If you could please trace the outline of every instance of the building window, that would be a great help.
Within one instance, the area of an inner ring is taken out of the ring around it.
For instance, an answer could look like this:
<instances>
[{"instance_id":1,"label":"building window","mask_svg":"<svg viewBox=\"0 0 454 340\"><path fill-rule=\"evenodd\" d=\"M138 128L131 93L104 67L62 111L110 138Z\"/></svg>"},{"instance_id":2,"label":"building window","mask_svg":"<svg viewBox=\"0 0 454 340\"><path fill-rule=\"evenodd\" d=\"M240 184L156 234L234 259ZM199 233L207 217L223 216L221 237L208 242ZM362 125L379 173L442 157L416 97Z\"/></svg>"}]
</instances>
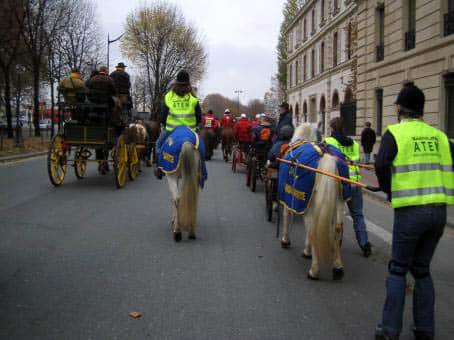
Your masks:
<instances>
[{"instance_id":1,"label":"building window","mask_svg":"<svg viewBox=\"0 0 454 340\"><path fill-rule=\"evenodd\" d=\"M416 0L407 0L408 9L408 29L406 33L405 34L405 50L407 51L415 48L416 18Z\"/></svg>"},{"instance_id":2,"label":"building window","mask_svg":"<svg viewBox=\"0 0 454 340\"><path fill-rule=\"evenodd\" d=\"M376 61L378 62L384 60L384 33L385 17L384 4L381 4L378 8L377 6L376 15L376 19L377 24L376 31L377 36L376 55Z\"/></svg>"},{"instance_id":3,"label":"building window","mask_svg":"<svg viewBox=\"0 0 454 340\"><path fill-rule=\"evenodd\" d=\"M311 78L314 78L315 76L315 49L312 49L311 56Z\"/></svg>"},{"instance_id":4,"label":"building window","mask_svg":"<svg viewBox=\"0 0 454 340\"><path fill-rule=\"evenodd\" d=\"M337 66L338 62L338 34L336 31L333 36L333 67Z\"/></svg>"},{"instance_id":5,"label":"building window","mask_svg":"<svg viewBox=\"0 0 454 340\"><path fill-rule=\"evenodd\" d=\"M339 4L338 0L333 0L333 16L335 16L339 11Z\"/></svg>"},{"instance_id":6,"label":"building window","mask_svg":"<svg viewBox=\"0 0 454 340\"><path fill-rule=\"evenodd\" d=\"M325 0L321 0L320 11L320 26L323 26L325 22Z\"/></svg>"},{"instance_id":7,"label":"building window","mask_svg":"<svg viewBox=\"0 0 454 340\"><path fill-rule=\"evenodd\" d=\"M299 78L299 61L297 60L295 64L295 82L297 86L298 84L300 79Z\"/></svg>"},{"instance_id":8,"label":"building window","mask_svg":"<svg viewBox=\"0 0 454 340\"><path fill-rule=\"evenodd\" d=\"M444 34L445 36L450 35L454 33L454 0L448 0L448 11L444 16Z\"/></svg>"},{"instance_id":9,"label":"building window","mask_svg":"<svg viewBox=\"0 0 454 340\"><path fill-rule=\"evenodd\" d=\"M323 73L324 71L324 67L325 51L325 47L324 42L321 43L320 52L320 72Z\"/></svg>"},{"instance_id":10,"label":"building window","mask_svg":"<svg viewBox=\"0 0 454 340\"><path fill-rule=\"evenodd\" d=\"M352 51L352 24L350 23L348 24L347 33L346 50L347 56L347 60L349 60L351 59Z\"/></svg>"},{"instance_id":11,"label":"building window","mask_svg":"<svg viewBox=\"0 0 454 340\"><path fill-rule=\"evenodd\" d=\"M454 73L449 73L445 78L446 103L446 118L445 116L446 133L449 138L454 138Z\"/></svg>"},{"instance_id":12,"label":"building window","mask_svg":"<svg viewBox=\"0 0 454 340\"><path fill-rule=\"evenodd\" d=\"M312 24L311 28L312 30L311 35L315 35L316 29L316 24L315 20L316 20L315 12L315 8L313 9L312 10Z\"/></svg>"},{"instance_id":13,"label":"building window","mask_svg":"<svg viewBox=\"0 0 454 340\"><path fill-rule=\"evenodd\" d=\"M304 55L303 60L303 80L306 81L307 79L307 60L306 55Z\"/></svg>"},{"instance_id":14,"label":"building window","mask_svg":"<svg viewBox=\"0 0 454 340\"><path fill-rule=\"evenodd\" d=\"M290 64L289 71L289 86L292 87L293 85L293 66L294 65Z\"/></svg>"},{"instance_id":15,"label":"building window","mask_svg":"<svg viewBox=\"0 0 454 340\"><path fill-rule=\"evenodd\" d=\"M306 41L307 39L307 23L305 18L303 21L303 41Z\"/></svg>"},{"instance_id":16,"label":"building window","mask_svg":"<svg viewBox=\"0 0 454 340\"><path fill-rule=\"evenodd\" d=\"M382 134L383 111L383 89L377 89L376 92L376 131L377 135L381 136Z\"/></svg>"}]
</instances>

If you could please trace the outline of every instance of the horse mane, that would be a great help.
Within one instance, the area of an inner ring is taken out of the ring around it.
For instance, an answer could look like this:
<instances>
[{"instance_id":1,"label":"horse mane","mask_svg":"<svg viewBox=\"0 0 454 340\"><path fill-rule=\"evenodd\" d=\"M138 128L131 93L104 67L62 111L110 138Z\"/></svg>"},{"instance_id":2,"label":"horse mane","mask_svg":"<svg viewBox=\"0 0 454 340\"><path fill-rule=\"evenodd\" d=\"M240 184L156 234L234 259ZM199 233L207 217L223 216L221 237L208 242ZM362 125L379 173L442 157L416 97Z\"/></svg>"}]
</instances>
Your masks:
<instances>
[{"instance_id":1,"label":"horse mane","mask_svg":"<svg viewBox=\"0 0 454 340\"><path fill-rule=\"evenodd\" d=\"M298 142L296 141L316 142L317 140L315 132L315 130L310 123L303 123L297 127L292 138L291 143Z\"/></svg>"}]
</instances>

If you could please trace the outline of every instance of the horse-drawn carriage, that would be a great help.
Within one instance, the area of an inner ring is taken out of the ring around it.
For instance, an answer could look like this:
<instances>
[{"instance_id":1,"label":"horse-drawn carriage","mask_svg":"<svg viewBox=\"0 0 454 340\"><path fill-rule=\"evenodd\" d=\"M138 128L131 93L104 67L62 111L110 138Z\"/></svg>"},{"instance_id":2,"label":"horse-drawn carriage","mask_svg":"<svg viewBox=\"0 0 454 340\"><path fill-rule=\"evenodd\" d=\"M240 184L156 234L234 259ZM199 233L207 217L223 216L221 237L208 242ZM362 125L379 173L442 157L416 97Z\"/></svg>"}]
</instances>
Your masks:
<instances>
[{"instance_id":1,"label":"horse-drawn carriage","mask_svg":"<svg viewBox=\"0 0 454 340\"><path fill-rule=\"evenodd\" d=\"M71 120L64 124L63 131L58 133L52 140L49 147L47 161L49 179L54 186L59 186L63 183L67 170L68 164L74 167L75 174L78 179L84 179L88 163L97 163L99 172L104 173L109 170L109 164L113 165L116 187L121 188L125 186L127 175L132 181L138 176L140 163L139 155L146 145L136 142L134 136L130 132L128 126L131 114L126 110L117 115L112 114L112 108L107 104L87 102L70 105L59 103L59 110L69 110L72 115ZM97 158L92 157L94 150Z\"/></svg>"}]
</instances>

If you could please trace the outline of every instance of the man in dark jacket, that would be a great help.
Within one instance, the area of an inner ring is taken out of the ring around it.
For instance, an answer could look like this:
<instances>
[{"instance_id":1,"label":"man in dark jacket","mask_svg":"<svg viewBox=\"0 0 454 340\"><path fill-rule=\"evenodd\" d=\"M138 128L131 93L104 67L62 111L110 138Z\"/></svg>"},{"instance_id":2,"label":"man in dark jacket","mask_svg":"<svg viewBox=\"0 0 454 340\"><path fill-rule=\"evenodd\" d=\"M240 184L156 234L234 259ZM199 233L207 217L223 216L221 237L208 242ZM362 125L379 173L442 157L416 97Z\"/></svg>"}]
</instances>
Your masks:
<instances>
[{"instance_id":1,"label":"man in dark jacket","mask_svg":"<svg viewBox=\"0 0 454 340\"><path fill-rule=\"evenodd\" d=\"M280 110L280 114L278 122L275 131L276 134L274 140L276 140L278 135L279 135L280 131L284 126L288 125L292 127L294 129L293 121L292 119L292 115L289 110L289 104L285 102L283 102L279 107Z\"/></svg>"},{"instance_id":2,"label":"man in dark jacket","mask_svg":"<svg viewBox=\"0 0 454 340\"><path fill-rule=\"evenodd\" d=\"M119 95L129 95L131 85L130 81L130 77L129 74L124 70L127 66L123 63L121 62L116 66L116 70L110 74L110 76L114 82L115 87L118 94Z\"/></svg>"},{"instance_id":3,"label":"man in dark jacket","mask_svg":"<svg viewBox=\"0 0 454 340\"><path fill-rule=\"evenodd\" d=\"M112 97L116 95L116 91L113 80L109 77L107 67L101 66L98 74L91 78L85 83L89 91L88 96L89 100L94 103L101 104L112 104Z\"/></svg>"},{"instance_id":4,"label":"man in dark jacket","mask_svg":"<svg viewBox=\"0 0 454 340\"><path fill-rule=\"evenodd\" d=\"M454 175L453 161L454 155L454 147L443 132L425 123L423 119L425 100L424 93L412 83L403 87L396 101L399 124L390 125L383 135L379 151L376 158L375 167L381 190L387 193L394 210L393 236L391 261L388 266L389 275L386 281L386 299L383 309L382 320L376 330L375 339L390 340L398 339L402 329L406 290L406 276L409 271L415 279L413 298L414 335L416 340L434 339L434 318L435 292L430 270L431 261L446 224L447 204L453 204L452 188Z\"/></svg>"},{"instance_id":5,"label":"man in dark jacket","mask_svg":"<svg viewBox=\"0 0 454 340\"><path fill-rule=\"evenodd\" d=\"M368 164L370 163L370 154L372 153L374 145L376 142L376 135L375 131L371 128L371 123L366 121L365 126L365 127L361 134L361 144L363 148L363 150L365 154L365 163Z\"/></svg>"}]
</instances>

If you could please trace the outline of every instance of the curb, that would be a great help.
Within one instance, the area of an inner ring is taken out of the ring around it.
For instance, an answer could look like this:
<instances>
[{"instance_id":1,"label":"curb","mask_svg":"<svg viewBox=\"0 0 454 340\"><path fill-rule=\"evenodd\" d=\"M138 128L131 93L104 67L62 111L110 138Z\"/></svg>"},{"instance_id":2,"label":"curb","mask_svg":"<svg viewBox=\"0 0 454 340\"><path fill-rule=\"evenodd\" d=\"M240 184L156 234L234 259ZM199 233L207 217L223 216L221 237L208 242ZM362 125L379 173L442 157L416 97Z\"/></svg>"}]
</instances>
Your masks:
<instances>
[{"instance_id":1,"label":"curb","mask_svg":"<svg viewBox=\"0 0 454 340\"><path fill-rule=\"evenodd\" d=\"M363 192L364 195L373 200L383 204L391 208L390 204L389 203L385 197L383 197L383 195L379 193L371 192L366 189L364 189ZM449 219L449 212L448 210L448 215L447 226L454 229L454 220L453 218Z\"/></svg>"},{"instance_id":2,"label":"curb","mask_svg":"<svg viewBox=\"0 0 454 340\"><path fill-rule=\"evenodd\" d=\"M8 162L13 161L21 160L25 159L32 158L45 155L49 152L45 151L41 151L43 152L28 153L24 154L20 154L2 157L0 157L0 163Z\"/></svg>"}]
</instances>

